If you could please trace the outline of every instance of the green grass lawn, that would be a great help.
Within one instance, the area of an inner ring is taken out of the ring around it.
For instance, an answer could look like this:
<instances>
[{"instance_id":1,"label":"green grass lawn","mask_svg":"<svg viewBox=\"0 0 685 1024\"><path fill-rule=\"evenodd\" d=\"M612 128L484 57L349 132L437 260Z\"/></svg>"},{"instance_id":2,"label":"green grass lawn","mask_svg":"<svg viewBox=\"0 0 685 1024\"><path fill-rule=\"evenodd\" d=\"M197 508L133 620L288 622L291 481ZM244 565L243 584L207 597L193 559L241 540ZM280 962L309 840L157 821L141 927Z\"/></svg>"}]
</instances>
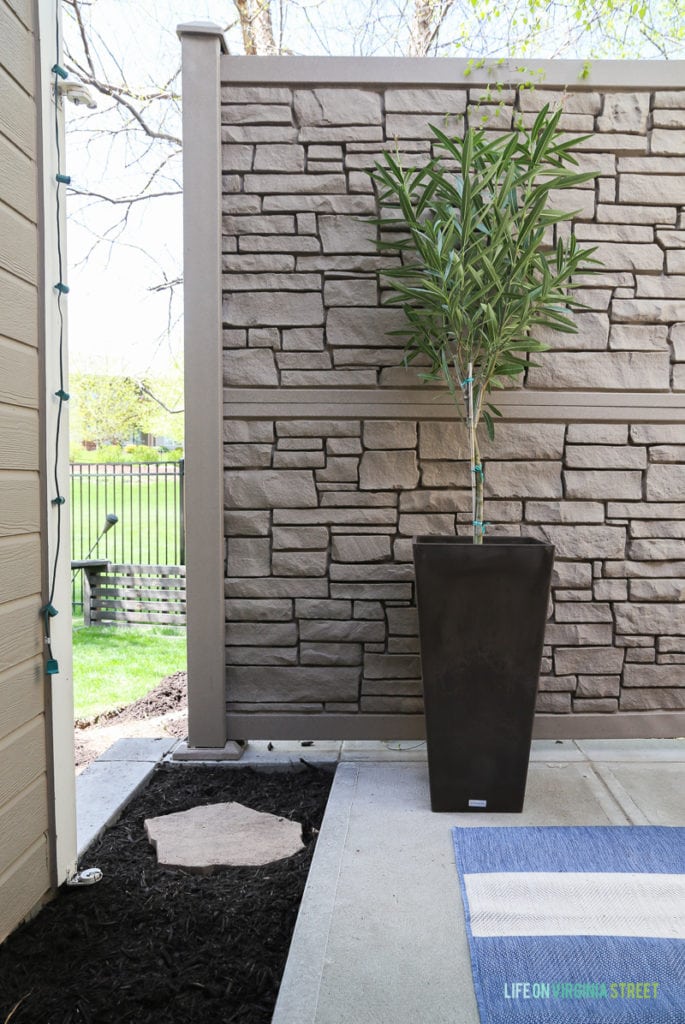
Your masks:
<instances>
[{"instance_id":1,"label":"green grass lawn","mask_svg":"<svg viewBox=\"0 0 685 1024\"><path fill-rule=\"evenodd\" d=\"M73 634L74 686L75 718L86 718L129 703L146 694L163 678L186 668L186 631L177 628L164 626L134 627L102 626L86 627L75 619Z\"/></svg>"}]
</instances>

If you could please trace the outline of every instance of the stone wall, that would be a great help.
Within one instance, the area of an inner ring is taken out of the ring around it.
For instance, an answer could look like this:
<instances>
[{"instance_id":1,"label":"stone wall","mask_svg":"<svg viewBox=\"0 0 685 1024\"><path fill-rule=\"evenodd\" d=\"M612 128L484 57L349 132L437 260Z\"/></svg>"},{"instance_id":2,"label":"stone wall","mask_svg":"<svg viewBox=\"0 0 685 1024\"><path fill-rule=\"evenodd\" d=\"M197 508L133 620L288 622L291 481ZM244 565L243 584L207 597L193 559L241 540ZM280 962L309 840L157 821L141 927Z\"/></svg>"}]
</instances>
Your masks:
<instances>
[{"instance_id":1,"label":"stone wall","mask_svg":"<svg viewBox=\"0 0 685 1024\"><path fill-rule=\"evenodd\" d=\"M685 709L685 400L685 90L608 91L469 87L466 79L458 87L227 85L222 87L223 213L223 325L225 409L226 656L229 736L275 735L261 716L279 716L281 734L304 735L301 716L336 716L310 735L419 735L421 724L420 674L410 538L417 533L470 532L468 452L448 406L401 365L401 342L386 333L402 324L402 313L384 307L378 272L396 259L377 255L368 218L377 210L368 172L384 148L397 148L405 164L418 164L432 155L429 122L459 133L466 118L495 132L508 129L519 112L528 125L545 102L564 104L563 129L591 136L580 146L580 168L599 171L597 180L565 197L578 239L596 245L604 268L578 283L587 309L577 314L578 335L546 335L551 348L520 388L505 394L495 442L482 444L489 533L543 537L556 545L556 561L538 709L556 715Z\"/></svg>"}]
</instances>

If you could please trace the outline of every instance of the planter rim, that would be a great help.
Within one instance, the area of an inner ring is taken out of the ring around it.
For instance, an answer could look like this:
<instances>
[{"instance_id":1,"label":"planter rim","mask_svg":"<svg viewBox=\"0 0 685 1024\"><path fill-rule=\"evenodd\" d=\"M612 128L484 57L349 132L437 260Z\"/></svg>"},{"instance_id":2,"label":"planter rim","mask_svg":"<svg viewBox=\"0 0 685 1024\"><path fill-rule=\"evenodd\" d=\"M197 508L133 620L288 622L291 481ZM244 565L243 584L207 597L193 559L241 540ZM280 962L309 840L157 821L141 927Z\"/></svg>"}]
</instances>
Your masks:
<instances>
[{"instance_id":1,"label":"planter rim","mask_svg":"<svg viewBox=\"0 0 685 1024\"><path fill-rule=\"evenodd\" d=\"M483 546L495 546L502 547L507 546L545 548L554 551L554 544L534 537L505 536L489 537L485 536L483 540ZM440 545L451 546L456 544L478 548L482 545L473 544L472 536L441 535L436 534L432 535L415 535L412 539L413 546L423 545L435 546Z\"/></svg>"}]
</instances>

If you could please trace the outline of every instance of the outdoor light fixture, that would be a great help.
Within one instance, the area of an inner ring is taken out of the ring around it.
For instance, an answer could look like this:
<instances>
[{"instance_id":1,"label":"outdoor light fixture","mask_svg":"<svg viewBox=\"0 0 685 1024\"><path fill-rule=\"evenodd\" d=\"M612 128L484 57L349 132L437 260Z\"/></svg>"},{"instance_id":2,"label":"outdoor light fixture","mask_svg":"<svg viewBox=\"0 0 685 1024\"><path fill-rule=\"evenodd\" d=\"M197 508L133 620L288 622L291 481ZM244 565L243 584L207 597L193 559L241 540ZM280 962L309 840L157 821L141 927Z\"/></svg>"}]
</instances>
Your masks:
<instances>
[{"instance_id":1,"label":"outdoor light fixture","mask_svg":"<svg viewBox=\"0 0 685 1024\"><path fill-rule=\"evenodd\" d=\"M106 514L105 522L102 530L89 550L85 558L89 558L91 554L95 549L104 535L118 523L119 517L113 513Z\"/></svg>"}]
</instances>

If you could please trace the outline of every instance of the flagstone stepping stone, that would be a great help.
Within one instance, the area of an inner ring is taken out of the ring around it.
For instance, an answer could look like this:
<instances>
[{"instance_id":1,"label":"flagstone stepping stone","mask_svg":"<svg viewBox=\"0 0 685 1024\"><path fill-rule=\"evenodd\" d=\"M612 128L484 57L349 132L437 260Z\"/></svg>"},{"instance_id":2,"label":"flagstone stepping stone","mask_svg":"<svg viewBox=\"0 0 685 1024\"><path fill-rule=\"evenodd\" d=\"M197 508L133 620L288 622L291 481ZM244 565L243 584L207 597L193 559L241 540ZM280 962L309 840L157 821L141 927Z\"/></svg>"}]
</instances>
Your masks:
<instances>
[{"instance_id":1,"label":"flagstone stepping stone","mask_svg":"<svg viewBox=\"0 0 685 1024\"><path fill-rule=\"evenodd\" d=\"M163 866L180 868L201 873L210 873L215 867L230 866L258 866L289 857L304 848L301 833L301 824L267 813L259 812L235 802L199 806L185 811L148 819L144 823L147 836L156 849L158 863Z\"/></svg>"}]
</instances>

